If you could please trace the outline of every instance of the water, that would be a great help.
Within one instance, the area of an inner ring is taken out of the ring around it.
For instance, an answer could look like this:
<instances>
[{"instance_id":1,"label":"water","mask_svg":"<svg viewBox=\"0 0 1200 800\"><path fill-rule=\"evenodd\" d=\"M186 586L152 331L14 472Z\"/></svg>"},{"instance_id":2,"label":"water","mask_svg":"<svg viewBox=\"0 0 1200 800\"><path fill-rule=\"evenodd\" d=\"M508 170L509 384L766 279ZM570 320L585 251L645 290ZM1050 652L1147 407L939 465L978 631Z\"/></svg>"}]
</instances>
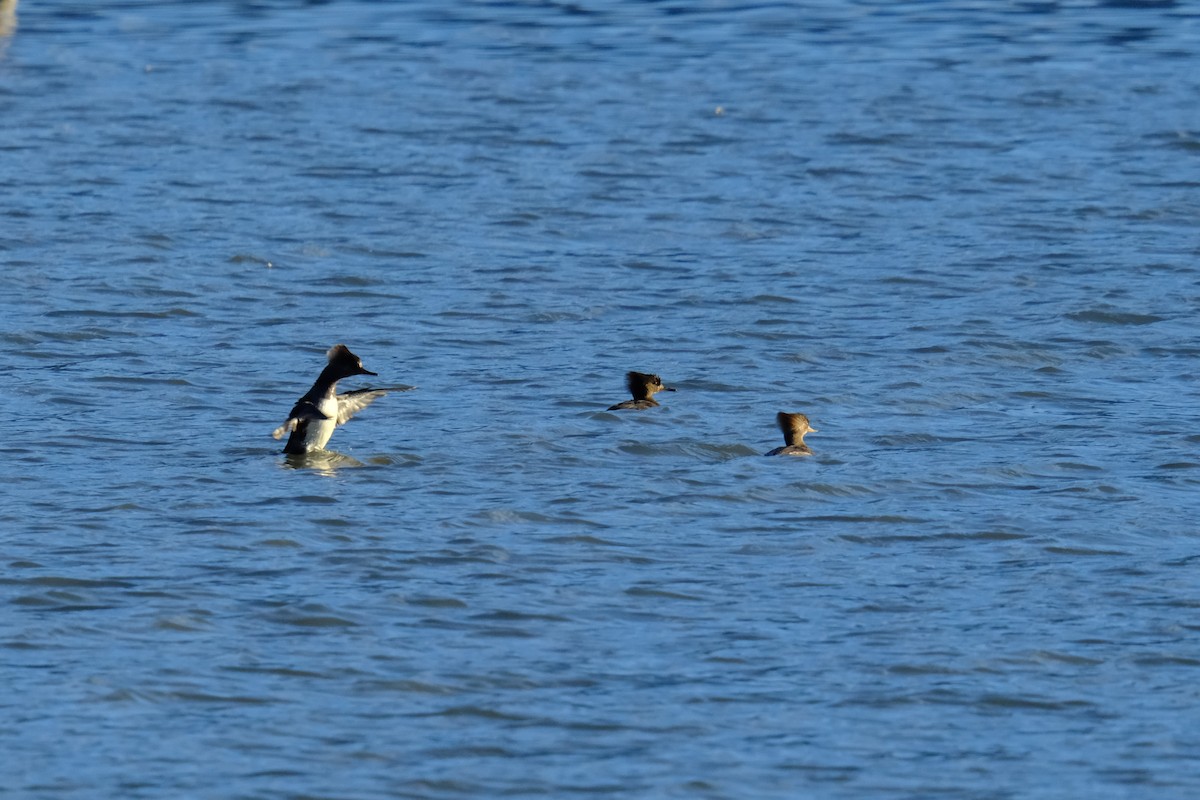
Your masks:
<instances>
[{"instance_id":1,"label":"water","mask_svg":"<svg viewBox=\"0 0 1200 800\"><path fill-rule=\"evenodd\" d=\"M1196 375L1200 15L1176 2L920 3L117 3L98 6L26 0L0 46L0 332L7 463L0 503L1 600L0 786L13 798L178 797L1187 798L1200 792ZM333 436L331 456L289 462L269 437L336 342L346 342L385 383L419 387L381 399ZM679 391L648 413L607 414L629 369L658 372ZM779 409L809 414L813 459L769 459Z\"/></svg>"}]
</instances>

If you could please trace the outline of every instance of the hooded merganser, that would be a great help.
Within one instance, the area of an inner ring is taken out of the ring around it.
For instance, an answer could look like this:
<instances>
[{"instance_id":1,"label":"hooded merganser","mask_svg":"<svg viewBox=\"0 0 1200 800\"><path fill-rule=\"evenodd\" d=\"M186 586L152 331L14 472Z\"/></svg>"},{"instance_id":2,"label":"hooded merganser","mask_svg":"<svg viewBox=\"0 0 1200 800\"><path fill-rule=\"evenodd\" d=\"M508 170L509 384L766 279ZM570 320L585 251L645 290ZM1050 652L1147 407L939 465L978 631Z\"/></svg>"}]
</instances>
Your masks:
<instances>
[{"instance_id":1,"label":"hooded merganser","mask_svg":"<svg viewBox=\"0 0 1200 800\"><path fill-rule=\"evenodd\" d=\"M621 402L608 408L607 410L637 409L639 410L659 406L658 402L652 399L652 395L660 391L677 391L673 388L664 386L659 376L632 371L626 376L628 390L633 395L633 399Z\"/></svg>"},{"instance_id":2,"label":"hooded merganser","mask_svg":"<svg viewBox=\"0 0 1200 800\"><path fill-rule=\"evenodd\" d=\"M277 440L287 433L291 433L283 452L290 454L301 454L323 449L337 426L341 425L376 399L387 393L389 389L360 389L340 394L335 391L338 380L355 375L378 375L363 367L361 359L355 355L343 344L337 344L327 352L328 362L309 391L297 401L285 422L271 434Z\"/></svg>"},{"instance_id":3,"label":"hooded merganser","mask_svg":"<svg viewBox=\"0 0 1200 800\"><path fill-rule=\"evenodd\" d=\"M778 412L776 419L784 435L786 445L772 450L765 455L770 456L781 455L804 456L812 455L813 451L803 442L806 433L819 431L811 426L807 416L801 413L794 413Z\"/></svg>"}]
</instances>

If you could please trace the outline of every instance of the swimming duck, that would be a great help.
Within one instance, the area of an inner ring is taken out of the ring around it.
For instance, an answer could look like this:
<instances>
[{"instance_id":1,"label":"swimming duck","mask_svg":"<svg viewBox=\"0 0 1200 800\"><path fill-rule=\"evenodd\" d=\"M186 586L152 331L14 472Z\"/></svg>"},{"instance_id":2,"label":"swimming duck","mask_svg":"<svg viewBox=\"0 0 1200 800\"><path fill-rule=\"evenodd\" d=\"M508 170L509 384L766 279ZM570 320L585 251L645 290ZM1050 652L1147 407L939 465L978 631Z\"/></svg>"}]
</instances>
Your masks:
<instances>
[{"instance_id":1,"label":"swimming duck","mask_svg":"<svg viewBox=\"0 0 1200 800\"><path fill-rule=\"evenodd\" d=\"M776 419L785 439L785 446L776 448L765 454L769 456L781 455L802 456L808 456L814 453L804 442L804 437L807 433L820 431L811 427L808 417L801 413L778 412Z\"/></svg>"},{"instance_id":2,"label":"swimming duck","mask_svg":"<svg viewBox=\"0 0 1200 800\"><path fill-rule=\"evenodd\" d=\"M627 388L633 396L633 400L627 400L611 406L607 410L635 409L640 410L661 405L651 397L659 391L677 391L673 388L664 386L658 375L630 371L626 376Z\"/></svg>"},{"instance_id":3,"label":"swimming duck","mask_svg":"<svg viewBox=\"0 0 1200 800\"><path fill-rule=\"evenodd\" d=\"M355 355L343 344L337 344L327 352L327 363L310 390L298 400L284 423L272 432L272 436L279 440L286 432L290 434L283 453L302 454L323 449L330 439L336 427L343 424L373 401L387 393L389 389L360 389L338 394L335 389L339 380L356 375L378 375L363 367L361 359Z\"/></svg>"}]
</instances>

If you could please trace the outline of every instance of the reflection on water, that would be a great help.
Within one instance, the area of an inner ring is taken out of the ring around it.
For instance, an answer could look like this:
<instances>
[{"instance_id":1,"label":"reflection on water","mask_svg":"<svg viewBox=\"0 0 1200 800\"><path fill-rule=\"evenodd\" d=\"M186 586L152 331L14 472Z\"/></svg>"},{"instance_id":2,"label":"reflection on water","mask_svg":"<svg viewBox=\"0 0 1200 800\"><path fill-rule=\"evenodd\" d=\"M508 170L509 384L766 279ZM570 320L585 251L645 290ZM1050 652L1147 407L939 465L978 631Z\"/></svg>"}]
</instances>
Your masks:
<instances>
[{"instance_id":1,"label":"reflection on water","mask_svg":"<svg viewBox=\"0 0 1200 800\"><path fill-rule=\"evenodd\" d=\"M364 467L368 466L354 457L328 450L320 450L302 454L286 454L283 458L282 463L287 469L310 470L326 476L333 476L340 469Z\"/></svg>"}]
</instances>

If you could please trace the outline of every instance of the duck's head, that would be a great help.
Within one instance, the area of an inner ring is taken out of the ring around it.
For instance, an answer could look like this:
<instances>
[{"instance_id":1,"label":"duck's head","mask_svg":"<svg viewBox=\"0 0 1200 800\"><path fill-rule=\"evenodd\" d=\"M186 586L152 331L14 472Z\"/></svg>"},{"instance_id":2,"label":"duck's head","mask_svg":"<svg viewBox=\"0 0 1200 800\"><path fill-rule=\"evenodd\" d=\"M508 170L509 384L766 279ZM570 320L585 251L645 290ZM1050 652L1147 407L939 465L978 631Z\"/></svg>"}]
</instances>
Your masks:
<instances>
[{"instance_id":1,"label":"duck's head","mask_svg":"<svg viewBox=\"0 0 1200 800\"><path fill-rule=\"evenodd\" d=\"M364 368L361 359L350 351L344 344L337 344L328 351L327 355L329 366L335 369L340 378L363 374L375 376L378 374Z\"/></svg>"},{"instance_id":2,"label":"duck's head","mask_svg":"<svg viewBox=\"0 0 1200 800\"><path fill-rule=\"evenodd\" d=\"M627 388L635 399L648 399L654 394L660 391L676 391L673 387L665 387L659 375L632 371L627 374Z\"/></svg>"},{"instance_id":3,"label":"duck's head","mask_svg":"<svg viewBox=\"0 0 1200 800\"><path fill-rule=\"evenodd\" d=\"M806 433L819 431L812 427L807 416L801 413L779 412L776 418L779 426L788 444L802 444Z\"/></svg>"}]
</instances>

